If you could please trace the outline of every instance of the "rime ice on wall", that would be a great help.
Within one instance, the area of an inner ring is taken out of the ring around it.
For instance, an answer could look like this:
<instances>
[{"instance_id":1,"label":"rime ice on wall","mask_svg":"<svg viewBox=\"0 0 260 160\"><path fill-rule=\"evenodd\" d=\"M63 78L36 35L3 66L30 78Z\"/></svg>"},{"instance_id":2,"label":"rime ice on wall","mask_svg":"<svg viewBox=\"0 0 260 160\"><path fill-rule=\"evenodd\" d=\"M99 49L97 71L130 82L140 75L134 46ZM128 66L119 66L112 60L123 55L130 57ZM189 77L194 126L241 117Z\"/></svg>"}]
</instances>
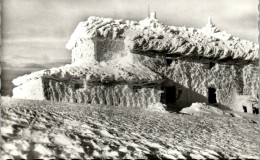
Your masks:
<instances>
[{"instance_id":1,"label":"rime ice on wall","mask_svg":"<svg viewBox=\"0 0 260 160\"><path fill-rule=\"evenodd\" d=\"M133 52L158 52L172 54L178 54L188 56L201 56L206 58L223 59L231 58L237 60L249 60L254 61L258 59L258 47L255 43L232 36L224 31L220 31L210 20L206 27L200 29L181 27L167 26L161 23L156 19L152 18L148 18L139 22L131 21L114 20L110 18L91 17L85 22L81 22L75 30L66 46L69 50L75 48L80 41L84 41L88 39L98 38L117 39L124 39L126 47Z\"/></svg>"},{"instance_id":2,"label":"rime ice on wall","mask_svg":"<svg viewBox=\"0 0 260 160\"><path fill-rule=\"evenodd\" d=\"M94 84L82 86L81 88L77 88L75 85L71 85L53 80L46 79L44 80L45 90L45 94L46 98L55 101L71 102L84 103L101 104L110 105L117 105L130 107L133 106L144 107L150 104L158 102L160 99L160 95L158 91L160 89L159 85L154 86L154 88L148 88L142 87L144 88L133 89L131 85L121 84L115 84L113 85L109 84L103 85L105 84Z\"/></svg>"},{"instance_id":3,"label":"rime ice on wall","mask_svg":"<svg viewBox=\"0 0 260 160\"><path fill-rule=\"evenodd\" d=\"M247 95L251 95L255 98L258 98L258 92L257 88L259 88L259 80L258 75L259 71L259 67L252 64L248 64L250 65L246 65L243 69L243 81L244 83L243 94Z\"/></svg>"},{"instance_id":4,"label":"rime ice on wall","mask_svg":"<svg viewBox=\"0 0 260 160\"><path fill-rule=\"evenodd\" d=\"M213 88L216 100L219 105L226 106L236 110L241 111L241 106L237 107L238 96L245 96L250 98L243 98L245 102L252 97L256 97L258 86L257 70L258 51L258 47L255 43L237 38L218 29L210 18L207 25L201 29L181 27L168 26L161 23L157 20L155 15L138 22L130 21L114 20L110 18L89 17L87 21L79 23L66 46L68 49L72 50L72 64L60 67L37 72L14 79L13 82L18 87L14 89L14 97L34 99L47 99L55 101L61 101L83 103L93 103L113 105L133 106L146 106L152 103L166 100L163 98L165 87L174 86L175 90L174 94L176 99L174 103L175 107L179 108L188 106L193 102L209 102L209 89ZM28 93L34 85L37 80L44 81L42 88L45 92L38 97ZM18 93L22 95L18 97Z\"/></svg>"},{"instance_id":5,"label":"rime ice on wall","mask_svg":"<svg viewBox=\"0 0 260 160\"><path fill-rule=\"evenodd\" d=\"M152 57L143 55L136 55L135 57L144 65L162 75L163 75L166 79L163 85L166 86L177 86L181 88L182 92L181 96L177 100L177 106L181 106L185 107L189 106L193 102L208 102L208 88L216 88L216 94L217 102L225 106L231 106L234 94L238 94L243 90L243 86L240 84L242 80L242 70L240 66L227 64L223 63L217 63L211 68L209 68L209 61L202 59L197 59L181 58L173 60L169 66L166 66L165 57L157 56ZM255 86L251 87L252 91L256 91ZM250 93L247 95L251 95ZM257 76L257 74L254 75Z\"/></svg>"},{"instance_id":6,"label":"rime ice on wall","mask_svg":"<svg viewBox=\"0 0 260 160\"><path fill-rule=\"evenodd\" d=\"M76 63L81 64L85 64L94 63L98 61L102 61L104 60L106 61L116 59L127 56L129 54L128 53L125 49L124 41L122 40L116 40L100 38L95 38L97 39L91 39L77 42L76 47L73 48L72 53L72 64Z\"/></svg>"},{"instance_id":7,"label":"rime ice on wall","mask_svg":"<svg viewBox=\"0 0 260 160\"><path fill-rule=\"evenodd\" d=\"M86 103L98 104L111 105L115 105L127 107L135 106L136 107L144 107L157 102L160 101L160 93L158 92L160 89L160 85L153 85L153 87L140 87L133 89L133 86L126 84L99 84L101 83L87 85L86 81L80 84L74 81L74 83L64 82L57 81L52 79L43 78L43 79L32 80L28 83L19 87L15 88L14 95L12 95L16 98L28 99L49 100L63 102ZM35 88L36 85L39 88ZM26 90L26 92L23 91Z\"/></svg>"},{"instance_id":8,"label":"rime ice on wall","mask_svg":"<svg viewBox=\"0 0 260 160\"><path fill-rule=\"evenodd\" d=\"M240 87L238 83L234 77L238 77L237 72L239 72L239 68L235 66L232 66L220 64L215 64L215 66L211 68L208 68L208 63L203 63L203 59L201 62L183 61L179 60L177 63L173 63L170 70L166 73L168 78L178 83L182 86L188 88L195 93L197 93L197 96L191 97L195 99L190 101L194 102L201 96L205 97L204 102L207 102L208 94L208 88L216 88L216 98L217 102L221 104L221 105L230 106L233 94L235 94Z\"/></svg>"},{"instance_id":9,"label":"rime ice on wall","mask_svg":"<svg viewBox=\"0 0 260 160\"><path fill-rule=\"evenodd\" d=\"M77 43L77 47L75 47L72 51L72 64L75 63L91 63L95 62L96 58L96 54L95 54L96 49L95 42L92 40L87 40L83 42L81 41Z\"/></svg>"},{"instance_id":10,"label":"rime ice on wall","mask_svg":"<svg viewBox=\"0 0 260 160\"><path fill-rule=\"evenodd\" d=\"M96 41L96 45L97 59L99 61L106 61L110 60L117 59L120 57L124 57L128 55L127 51L125 50L125 46L123 41L121 40L102 39L101 39L100 39Z\"/></svg>"}]
</instances>

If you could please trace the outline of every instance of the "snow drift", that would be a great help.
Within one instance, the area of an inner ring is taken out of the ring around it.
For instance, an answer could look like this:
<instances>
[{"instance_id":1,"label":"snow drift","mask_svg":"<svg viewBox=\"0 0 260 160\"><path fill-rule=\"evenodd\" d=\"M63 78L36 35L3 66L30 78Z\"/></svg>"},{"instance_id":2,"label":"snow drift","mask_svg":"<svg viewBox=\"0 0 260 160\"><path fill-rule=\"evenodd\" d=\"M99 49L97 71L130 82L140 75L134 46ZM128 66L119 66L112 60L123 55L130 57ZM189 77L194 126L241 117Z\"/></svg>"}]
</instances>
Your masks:
<instances>
[{"instance_id":1,"label":"snow drift","mask_svg":"<svg viewBox=\"0 0 260 160\"><path fill-rule=\"evenodd\" d=\"M212 106L207 105L204 103L191 103L193 104L189 107L183 108L180 112L180 113L191 114L209 114L222 115L225 113L222 110Z\"/></svg>"}]
</instances>

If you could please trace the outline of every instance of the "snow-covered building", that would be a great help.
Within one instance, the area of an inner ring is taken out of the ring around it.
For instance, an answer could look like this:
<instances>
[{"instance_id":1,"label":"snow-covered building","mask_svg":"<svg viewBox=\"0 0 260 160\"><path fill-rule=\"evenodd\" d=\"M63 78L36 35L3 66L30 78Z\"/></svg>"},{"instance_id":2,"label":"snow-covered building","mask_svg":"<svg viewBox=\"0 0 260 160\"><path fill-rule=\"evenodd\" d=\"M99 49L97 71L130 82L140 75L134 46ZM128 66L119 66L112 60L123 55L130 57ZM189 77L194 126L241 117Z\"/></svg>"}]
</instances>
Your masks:
<instances>
[{"instance_id":1,"label":"snow-covered building","mask_svg":"<svg viewBox=\"0 0 260 160\"><path fill-rule=\"evenodd\" d=\"M183 108L189 106L194 102L203 102L221 106L225 106L237 111L252 113L259 109L251 99L258 99L258 45L252 42L238 38L219 30L210 19L207 25L202 29L168 26L161 23L156 19L155 12L151 16L138 22L130 21L114 20L110 18L89 17L87 21L79 23L66 46L68 49L72 50L72 63L58 68L47 69L19 77L12 81L17 87L13 89L13 97L18 98L59 101L82 103L88 103L112 105L127 106L137 106L144 107L154 103L161 102L167 105L168 109L178 111Z\"/></svg>"}]
</instances>

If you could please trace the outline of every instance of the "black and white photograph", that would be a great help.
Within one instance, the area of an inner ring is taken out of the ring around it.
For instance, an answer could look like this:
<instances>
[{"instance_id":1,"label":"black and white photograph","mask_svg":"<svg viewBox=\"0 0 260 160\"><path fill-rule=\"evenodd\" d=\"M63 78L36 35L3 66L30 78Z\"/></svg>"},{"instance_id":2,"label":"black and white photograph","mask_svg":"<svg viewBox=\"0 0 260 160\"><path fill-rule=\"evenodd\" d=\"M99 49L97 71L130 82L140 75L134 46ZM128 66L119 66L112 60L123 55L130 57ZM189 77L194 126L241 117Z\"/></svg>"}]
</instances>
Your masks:
<instances>
[{"instance_id":1,"label":"black and white photograph","mask_svg":"<svg viewBox=\"0 0 260 160\"><path fill-rule=\"evenodd\" d=\"M258 22L259 18L258 7L259 0L1 0L1 156L1 160L14 159L170 159L259 159L259 65Z\"/></svg>"}]
</instances>

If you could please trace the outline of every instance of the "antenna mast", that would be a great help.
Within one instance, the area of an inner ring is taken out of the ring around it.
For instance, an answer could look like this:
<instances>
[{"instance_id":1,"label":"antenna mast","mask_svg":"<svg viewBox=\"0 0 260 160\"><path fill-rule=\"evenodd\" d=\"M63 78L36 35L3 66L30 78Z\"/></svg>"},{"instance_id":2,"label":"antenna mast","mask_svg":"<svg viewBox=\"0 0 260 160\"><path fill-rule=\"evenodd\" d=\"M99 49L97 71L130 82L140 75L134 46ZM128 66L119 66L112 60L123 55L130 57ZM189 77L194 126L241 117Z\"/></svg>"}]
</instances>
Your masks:
<instances>
[{"instance_id":1,"label":"antenna mast","mask_svg":"<svg viewBox=\"0 0 260 160\"><path fill-rule=\"evenodd\" d=\"M150 19L150 15L149 17L150 13L150 5L148 3L148 16Z\"/></svg>"}]
</instances>

